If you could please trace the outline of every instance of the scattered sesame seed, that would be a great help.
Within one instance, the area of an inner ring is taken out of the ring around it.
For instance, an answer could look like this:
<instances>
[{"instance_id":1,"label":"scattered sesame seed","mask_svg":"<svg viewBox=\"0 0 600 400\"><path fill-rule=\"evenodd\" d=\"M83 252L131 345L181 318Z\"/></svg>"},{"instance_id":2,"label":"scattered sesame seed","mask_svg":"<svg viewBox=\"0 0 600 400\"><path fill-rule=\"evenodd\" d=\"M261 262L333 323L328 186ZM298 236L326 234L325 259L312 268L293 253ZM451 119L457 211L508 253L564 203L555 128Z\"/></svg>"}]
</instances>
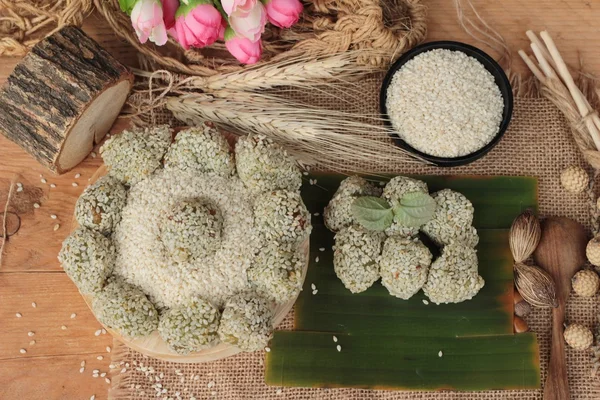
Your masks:
<instances>
[{"instance_id":1,"label":"scattered sesame seed","mask_svg":"<svg viewBox=\"0 0 600 400\"><path fill-rule=\"evenodd\" d=\"M76 316L75 312L74 314L73 312L70 317L72 319L74 319Z\"/></svg>"},{"instance_id":2,"label":"scattered sesame seed","mask_svg":"<svg viewBox=\"0 0 600 400\"><path fill-rule=\"evenodd\" d=\"M82 174L78 173L74 175L75 179L77 179L81 177L81 175Z\"/></svg>"},{"instance_id":3,"label":"scattered sesame seed","mask_svg":"<svg viewBox=\"0 0 600 400\"><path fill-rule=\"evenodd\" d=\"M53 183L51 184L50 185L51 188L56 188L56 184Z\"/></svg>"},{"instance_id":4,"label":"scattered sesame seed","mask_svg":"<svg viewBox=\"0 0 600 400\"><path fill-rule=\"evenodd\" d=\"M100 377L104 377L108 374L105 372L104 372L100 374Z\"/></svg>"},{"instance_id":5,"label":"scattered sesame seed","mask_svg":"<svg viewBox=\"0 0 600 400\"><path fill-rule=\"evenodd\" d=\"M265 347L265 351L268 352L272 351L271 350L270 347Z\"/></svg>"},{"instance_id":6,"label":"scattered sesame seed","mask_svg":"<svg viewBox=\"0 0 600 400\"><path fill-rule=\"evenodd\" d=\"M26 349L23 348L19 350L21 354L25 354L27 352Z\"/></svg>"},{"instance_id":7,"label":"scattered sesame seed","mask_svg":"<svg viewBox=\"0 0 600 400\"><path fill-rule=\"evenodd\" d=\"M333 340L336 344L338 341L338 340L337 336L334 335L333 338Z\"/></svg>"},{"instance_id":8,"label":"scattered sesame seed","mask_svg":"<svg viewBox=\"0 0 600 400\"><path fill-rule=\"evenodd\" d=\"M41 182L45 184L47 183L47 180L45 178L41 178Z\"/></svg>"},{"instance_id":9,"label":"scattered sesame seed","mask_svg":"<svg viewBox=\"0 0 600 400\"><path fill-rule=\"evenodd\" d=\"M102 328L101 331L102 334L106 334L107 333L106 329Z\"/></svg>"},{"instance_id":10,"label":"scattered sesame seed","mask_svg":"<svg viewBox=\"0 0 600 400\"><path fill-rule=\"evenodd\" d=\"M83 368L82 366L79 370L80 373L83 373L85 370L84 366Z\"/></svg>"},{"instance_id":11,"label":"scattered sesame seed","mask_svg":"<svg viewBox=\"0 0 600 400\"><path fill-rule=\"evenodd\" d=\"M277 389L276 393L277 395L281 395L282 394L282 390L281 389Z\"/></svg>"},{"instance_id":12,"label":"scattered sesame seed","mask_svg":"<svg viewBox=\"0 0 600 400\"><path fill-rule=\"evenodd\" d=\"M315 259L315 263L316 261L318 264L319 260L319 257L316 257Z\"/></svg>"},{"instance_id":13,"label":"scattered sesame seed","mask_svg":"<svg viewBox=\"0 0 600 400\"><path fill-rule=\"evenodd\" d=\"M35 346L36 342L37 341L33 340L29 342L29 345L33 346L34 344Z\"/></svg>"},{"instance_id":14,"label":"scattered sesame seed","mask_svg":"<svg viewBox=\"0 0 600 400\"><path fill-rule=\"evenodd\" d=\"M82 362L81 360L80 366L84 367L86 363L84 359Z\"/></svg>"},{"instance_id":15,"label":"scattered sesame seed","mask_svg":"<svg viewBox=\"0 0 600 400\"><path fill-rule=\"evenodd\" d=\"M18 312L15 314L17 318L21 318L22 316L22 314Z\"/></svg>"},{"instance_id":16,"label":"scattered sesame seed","mask_svg":"<svg viewBox=\"0 0 600 400\"><path fill-rule=\"evenodd\" d=\"M112 383L110 382L112 381L108 378L105 378L105 382L108 384Z\"/></svg>"},{"instance_id":17,"label":"scattered sesame seed","mask_svg":"<svg viewBox=\"0 0 600 400\"><path fill-rule=\"evenodd\" d=\"M31 337L32 337L36 334L32 331L30 331L29 333L28 331L28 336Z\"/></svg>"},{"instance_id":18,"label":"scattered sesame seed","mask_svg":"<svg viewBox=\"0 0 600 400\"><path fill-rule=\"evenodd\" d=\"M308 176L310 174L308 172L304 171L303 174L304 176Z\"/></svg>"},{"instance_id":19,"label":"scattered sesame seed","mask_svg":"<svg viewBox=\"0 0 600 400\"><path fill-rule=\"evenodd\" d=\"M23 191L23 187L17 187L16 193L17 192L22 192Z\"/></svg>"},{"instance_id":20,"label":"scattered sesame seed","mask_svg":"<svg viewBox=\"0 0 600 400\"><path fill-rule=\"evenodd\" d=\"M78 183L74 182L72 184L73 187L77 187L78 185Z\"/></svg>"},{"instance_id":21,"label":"scattered sesame seed","mask_svg":"<svg viewBox=\"0 0 600 400\"><path fill-rule=\"evenodd\" d=\"M33 308L36 308L37 306L36 302L32 302L32 304L31 304Z\"/></svg>"},{"instance_id":22,"label":"scattered sesame seed","mask_svg":"<svg viewBox=\"0 0 600 400\"><path fill-rule=\"evenodd\" d=\"M96 158L96 156L97 156L95 152L91 152L90 154L92 158Z\"/></svg>"},{"instance_id":23,"label":"scattered sesame seed","mask_svg":"<svg viewBox=\"0 0 600 400\"><path fill-rule=\"evenodd\" d=\"M325 250L326 249L322 247L318 249L320 250L318 251L324 252Z\"/></svg>"},{"instance_id":24,"label":"scattered sesame seed","mask_svg":"<svg viewBox=\"0 0 600 400\"><path fill-rule=\"evenodd\" d=\"M208 388L212 388L213 387L215 383L212 381L210 382L209 382L207 386Z\"/></svg>"},{"instance_id":25,"label":"scattered sesame seed","mask_svg":"<svg viewBox=\"0 0 600 400\"><path fill-rule=\"evenodd\" d=\"M440 350L438 354L439 357L441 358L443 356L443 352Z\"/></svg>"},{"instance_id":26,"label":"scattered sesame seed","mask_svg":"<svg viewBox=\"0 0 600 400\"><path fill-rule=\"evenodd\" d=\"M53 228L53 231L57 231L60 227L60 224L55 224Z\"/></svg>"},{"instance_id":27,"label":"scattered sesame seed","mask_svg":"<svg viewBox=\"0 0 600 400\"><path fill-rule=\"evenodd\" d=\"M114 369L117 367L113 364L110 364L109 367L110 369Z\"/></svg>"},{"instance_id":28,"label":"scattered sesame seed","mask_svg":"<svg viewBox=\"0 0 600 400\"><path fill-rule=\"evenodd\" d=\"M61 327L62 330L66 330L67 328L67 326L63 325Z\"/></svg>"},{"instance_id":29,"label":"scattered sesame seed","mask_svg":"<svg viewBox=\"0 0 600 400\"><path fill-rule=\"evenodd\" d=\"M122 368L120 372L123 373L124 373L128 370L126 368Z\"/></svg>"},{"instance_id":30,"label":"scattered sesame seed","mask_svg":"<svg viewBox=\"0 0 600 400\"><path fill-rule=\"evenodd\" d=\"M423 304L427 305L430 303L425 299L422 300Z\"/></svg>"},{"instance_id":31,"label":"scattered sesame seed","mask_svg":"<svg viewBox=\"0 0 600 400\"><path fill-rule=\"evenodd\" d=\"M91 372L94 374L98 374L100 371L97 369L95 369Z\"/></svg>"},{"instance_id":32,"label":"scattered sesame seed","mask_svg":"<svg viewBox=\"0 0 600 400\"><path fill-rule=\"evenodd\" d=\"M318 217L319 215L320 217L320 213L319 212L315 212L313 215Z\"/></svg>"},{"instance_id":33,"label":"scattered sesame seed","mask_svg":"<svg viewBox=\"0 0 600 400\"><path fill-rule=\"evenodd\" d=\"M97 336L99 336L101 334L101 330L96 330L98 331L95 331L94 335Z\"/></svg>"},{"instance_id":34,"label":"scattered sesame seed","mask_svg":"<svg viewBox=\"0 0 600 400\"><path fill-rule=\"evenodd\" d=\"M38 203L34 203L33 206L34 208L39 209L40 208L40 204Z\"/></svg>"},{"instance_id":35,"label":"scattered sesame seed","mask_svg":"<svg viewBox=\"0 0 600 400\"><path fill-rule=\"evenodd\" d=\"M217 392L216 394L216 391L212 391L211 394L212 396L216 396Z\"/></svg>"},{"instance_id":36,"label":"scattered sesame seed","mask_svg":"<svg viewBox=\"0 0 600 400\"><path fill-rule=\"evenodd\" d=\"M311 285L311 289L314 290L316 289L316 286L313 282Z\"/></svg>"},{"instance_id":37,"label":"scattered sesame seed","mask_svg":"<svg viewBox=\"0 0 600 400\"><path fill-rule=\"evenodd\" d=\"M20 182L18 182L16 183L17 187L21 187L24 185Z\"/></svg>"},{"instance_id":38,"label":"scattered sesame seed","mask_svg":"<svg viewBox=\"0 0 600 400\"><path fill-rule=\"evenodd\" d=\"M336 348L338 352L341 352L341 345L337 345Z\"/></svg>"},{"instance_id":39,"label":"scattered sesame seed","mask_svg":"<svg viewBox=\"0 0 600 400\"><path fill-rule=\"evenodd\" d=\"M312 291L312 294L315 295L318 293L318 289L317 291L316 289Z\"/></svg>"},{"instance_id":40,"label":"scattered sesame seed","mask_svg":"<svg viewBox=\"0 0 600 400\"><path fill-rule=\"evenodd\" d=\"M95 395L92 395L90 398L90 400L95 400Z\"/></svg>"},{"instance_id":41,"label":"scattered sesame seed","mask_svg":"<svg viewBox=\"0 0 600 400\"><path fill-rule=\"evenodd\" d=\"M100 356L97 356L97 360L103 360L103 356L102 355L98 355Z\"/></svg>"},{"instance_id":42,"label":"scattered sesame seed","mask_svg":"<svg viewBox=\"0 0 600 400\"><path fill-rule=\"evenodd\" d=\"M57 219L57 215L53 214L52 214L49 216L53 219Z\"/></svg>"},{"instance_id":43,"label":"scattered sesame seed","mask_svg":"<svg viewBox=\"0 0 600 400\"><path fill-rule=\"evenodd\" d=\"M106 350L109 354L111 352L111 348L112 347L108 346L107 345Z\"/></svg>"}]
</instances>

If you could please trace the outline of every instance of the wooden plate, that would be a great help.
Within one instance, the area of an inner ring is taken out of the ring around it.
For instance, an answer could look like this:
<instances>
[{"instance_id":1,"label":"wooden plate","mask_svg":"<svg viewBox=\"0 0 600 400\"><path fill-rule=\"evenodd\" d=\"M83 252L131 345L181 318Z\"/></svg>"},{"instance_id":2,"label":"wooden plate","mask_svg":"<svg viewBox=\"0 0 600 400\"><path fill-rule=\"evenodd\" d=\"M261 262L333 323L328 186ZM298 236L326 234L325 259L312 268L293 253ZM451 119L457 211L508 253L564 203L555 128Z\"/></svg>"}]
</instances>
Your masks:
<instances>
[{"instance_id":1,"label":"wooden plate","mask_svg":"<svg viewBox=\"0 0 600 400\"><path fill-rule=\"evenodd\" d=\"M159 335L158 331L154 331L151 335L144 337L133 339L122 336L117 331L107 327L102 324L109 333L129 347L145 355L167 361L183 363L196 363L213 361L225 358L240 353L242 350L232 345L221 343L214 347L185 355L181 355L169 349L166 343ZM277 306L274 311L274 327L278 326L292 308L296 300L297 296L286 303ZM302 282L304 282L308 266L309 256L309 239L307 238L300 247L305 257L305 261L302 272ZM96 182L98 179L107 174L107 168L103 164L94 174L90 180L90 185ZM93 311L91 306L93 297L81 294L89 308ZM72 232L79 226L74 216L72 226Z\"/></svg>"}]
</instances>

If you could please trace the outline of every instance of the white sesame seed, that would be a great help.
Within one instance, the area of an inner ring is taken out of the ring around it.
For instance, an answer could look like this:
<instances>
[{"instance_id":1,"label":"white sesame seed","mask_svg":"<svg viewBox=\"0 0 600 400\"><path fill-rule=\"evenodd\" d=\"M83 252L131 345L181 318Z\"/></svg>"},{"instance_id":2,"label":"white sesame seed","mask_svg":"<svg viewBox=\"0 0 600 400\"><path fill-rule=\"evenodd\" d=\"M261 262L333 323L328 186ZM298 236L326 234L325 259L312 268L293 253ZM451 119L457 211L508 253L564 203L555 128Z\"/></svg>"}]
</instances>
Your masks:
<instances>
[{"instance_id":1,"label":"white sesame seed","mask_svg":"<svg viewBox=\"0 0 600 400\"><path fill-rule=\"evenodd\" d=\"M76 316L75 312L74 314L73 312L70 316L71 319L74 319Z\"/></svg>"},{"instance_id":2,"label":"white sesame seed","mask_svg":"<svg viewBox=\"0 0 600 400\"><path fill-rule=\"evenodd\" d=\"M316 286L313 282L311 285L311 289L314 290L316 289Z\"/></svg>"},{"instance_id":3,"label":"white sesame seed","mask_svg":"<svg viewBox=\"0 0 600 400\"><path fill-rule=\"evenodd\" d=\"M60 224L55 224L53 228L53 231L57 231L60 227Z\"/></svg>"},{"instance_id":4,"label":"white sesame seed","mask_svg":"<svg viewBox=\"0 0 600 400\"><path fill-rule=\"evenodd\" d=\"M217 392L216 391L212 391L211 394L212 396L216 396Z\"/></svg>"},{"instance_id":5,"label":"white sesame seed","mask_svg":"<svg viewBox=\"0 0 600 400\"><path fill-rule=\"evenodd\" d=\"M75 174L74 178L77 179L81 177L81 175L82 174L78 173L76 174Z\"/></svg>"},{"instance_id":6,"label":"white sesame seed","mask_svg":"<svg viewBox=\"0 0 600 400\"><path fill-rule=\"evenodd\" d=\"M112 347L108 346L107 345L106 350L109 354L111 352L111 348Z\"/></svg>"},{"instance_id":7,"label":"white sesame seed","mask_svg":"<svg viewBox=\"0 0 600 400\"><path fill-rule=\"evenodd\" d=\"M98 331L95 331L94 335L97 336L99 336L101 334L101 330L96 330Z\"/></svg>"},{"instance_id":8,"label":"white sesame seed","mask_svg":"<svg viewBox=\"0 0 600 400\"><path fill-rule=\"evenodd\" d=\"M16 182L17 187L21 187L24 185L20 182Z\"/></svg>"},{"instance_id":9,"label":"white sesame seed","mask_svg":"<svg viewBox=\"0 0 600 400\"><path fill-rule=\"evenodd\" d=\"M103 356L102 355L98 355L100 356L97 356L97 360L103 360Z\"/></svg>"},{"instance_id":10,"label":"white sesame seed","mask_svg":"<svg viewBox=\"0 0 600 400\"><path fill-rule=\"evenodd\" d=\"M78 183L74 182L72 184L73 187L77 187L78 185Z\"/></svg>"},{"instance_id":11,"label":"white sesame seed","mask_svg":"<svg viewBox=\"0 0 600 400\"><path fill-rule=\"evenodd\" d=\"M17 318L21 318L22 316L23 315L19 312L18 312L15 314Z\"/></svg>"},{"instance_id":12,"label":"white sesame seed","mask_svg":"<svg viewBox=\"0 0 600 400\"><path fill-rule=\"evenodd\" d=\"M29 345L33 346L34 344L35 346L36 342L37 341L33 340L29 342Z\"/></svg>"},{"instance_id":13,"label":"white sesame seed","mask_svg":"<svg viewBox=\"0 0 600 400\"><path fill-rule=\"evenodd\" d=\"M41 182L45 184L47 183L47 180L45 178L41 178Z\"/></svg>"},{"instance_id":14,"label":"white sesame seed","mask_svg":"<svg viewBox=\"0 0 600 400\"><path fill-rule=\"evenodd\" d=\"M108 378L105 378L105 382L108 384L112 383L110 382L112 381Z\"/></svg>"},{"instance_id":15,"label":"white sesame seed","mask_svg":"<svg viewBox=\"0 0 600 400\"><path fill-rule=\"evenodd\" d=\"M97 369L95 369L91 372L94 374L98 374L100 371Z\"/></svg>"},{"instance_id":16,"label":"white sesame seed","mask_svg":"<svg viewBox=\"0 0 600 400\"><path fill-rule=\"evenodd\" d=\"M326 249L322 247L318 249L320 250L318 251L324 252L325 250Z\"/></svg>"},{"instance_id":17,"label":"white sesame seed","mask_svg":"<svg viewBox=\"0 0 600 400\"><path fill-rule=\"evenodd\" d=\"M95 395L92 395L90 398L90 400L95 400Z\"/></svg>"},{"instance_id":18,"label":"white sesame seed","mask_svg":"<svg viewBox=\"0 0 600 400\"><path fill-rule=\"evenodd\" d=\"M114 369L117 367L113 364L110 364L109 367L110 369Z\"/></svg>"},{"instance_id":19,"label":"white sesame seed","mask_svg":"<svg viewBox=\"0 0 600 400\"><path fill-rule=\"evenodd\" d=\"M304 176L308 176L310 174L308 172L304 171L303 174Z\"/></svg>"},{"instance_id":20,"label":"white sesame seed","mask_svg":"<svg viewBox=\"0 0 600 400\"><path fill-rule=\"evenodd\" d=\"M49 216L53 219L57 219L57 215L53 214L52 214Z\"/></svg>"},{"instance_id":21,"label":"white sesame seed","mask_svg":"<svg viewBox=\"0 0 600 400\"><path fill-rule=\"evenodd\" d=\"M320 214L319 212L315 212L313 215L317 217L321 215Z\"/></svg>"},{"instance_id":22,"label":"white sesame seed","mask_svg":"<svg viewBox=\"0 0 600 400\"><path fill-rule=\"evenodd\" d=\"M36 334L32 331L30 331L29 333L28 331L28 336L31 337L32 337Z\"/></svg>"},{"instance_id":23,"label":"white sesame seed","mask_svg":"<svg viewBox=\"0 0 600 400\"><path fill-rule=\"evenodd\" d=\"M23 348L19 350L21 354L25 354L27 352L26 349Z\"/></svg>"},{"instance_id":24,"label":"white sesame seed","mask_svg":"<svg viewBox=\"0 0 600 400\"><path fill-rule=\"evenodd\" d=\"M281 395L282 394L282 390L280 389L279 388L276 392L277 395Z\"/></svg>"},{"instance_id":25,"label":"white sesame seed","mask_svg":"<svg viewBox=\"0 0 600 400\"><path fill-rule=\"evenodd\" d=\"M83 373L85 370L84 366L83 368L82 366L79 370L80 373Z\"/></svg>"},{"instance_id":26,"label":"white sesame seed","mask_svg":"<svg viewBox=\"0 0 600 400\"><path fill-rule=\"evenodd\" d=\"M439 355L437 356L441 358L443 356L443 352L440 350L438 354Z\"/></svg>"},{"instance_id":27,"label":"white sesame seed","mask_svg":"<svg viewBox=\"0 0 600 400\"><path fill-rule=\"evenodd\" d=\"M86 363L86 362L84 359L82 362L81 360L80 366L84 367Z\"/></svg>"},{"instance_id":28,"label":"white sesame seed","mask_svg":"<svg viewBox=\"0 0 600 400\"><path fill-rule=\"evenodd\" d=\"M34 309L35 307L36 309L37 305L35 302L31 302L33 303L31 304Z\"/></svg>"},{"instance_id":29,"label":"white sesame seed","mask_svg":"<svg viewBox=\"0 0 600 400\"><path fill-rule=\"evenodd\" d=\"M102 328L101 331L102 334L106 334L107 333L106 329Z\"/></svg>"},{"instance_id":30,"label":"white sesame seed","mask_svg":"<svg viewBox=\"0 0 600 400\"><path fill-rule=\"evenodd\" d=\"M425 299L422 300L423 304L427 305L430 303Z\"/></svg>"},{"instance_id":31,"label":"white sesame seed","mask_svg":"<svg viewBox=\"0 0 600 400\"><path fill-rule=\"evenodd\" d=\"M210 388L214 387L214 384L216 384L212 381L208 383L207 387Z\"/></svg>"},{"instance_id":32,"label":"white sesame seed","mask_svg":"<svg viewBox=\"0 0 600 400\"><path fill-rule=\"evenodd\" d=\"M51 184L50 185L51 188L56 188L56 184L53 183Z\"/></svg>"},{"instance_id":33,"label":"white sesame seed","mask_svg":"<svg viewBox=\"0 0 600 400\"><path fill-rule=\"evenodd\" d=\"M265 351L268 352L272 351L271 350L270 347L265 347Z\"/></svg>"},{"instance_id":34,"label":"white sesame seed","mask_svg":"<svg viewBox=\"0 0 600 400\"><path fill-rule=\"evenodd\" d=\"M16 193L17 192L22 192L23 191L23 187L17 187Z\"/></svg>"},{"instance_id":35,"label":"white sesame seed","mask_svg":"<svg viewBox=\"0 0 600 400\"><path fill-rule=\"evenodd\" d=\"M316 295L318 292L318 290L313 290L312 293L314 295Z\"/></svg>"},{"instance_id":36,"label":"white sesame seed","mask_svg":"<svg viewBox=\"0 0 600 400\"><path fill-rule=\"evenodd\" d=\"M96 158L96 156L97 156L95 152L91 152L90 154L92 158Z\"/></svg>"},{"instance_id":37,"label":"white sesame seed","mask_svg":"<svg viewBox=\"0 0 600 400\"><path fill-rule=\"evenodd\" d=\"M34 208L39 209L40 208L40 204L38 203L34 203L33 206Z\"/></svg>"},{"instance_id":38,"label":"white sesame seed","mask_svg":"<svg viewBox=\"0 0 600 400\"><path fill-rule=\"evenodd\" d=\"M338 340L337 336L334 335L333 338L333 340L336 344L338 341Z\"/></svg>"},{"instance_id":39,"label":"white sesame seed","mask_svg":"<svg viewBox=\"0 0 600 400\"><path fill-rule=\"evenodd\" d=\"M336 348L338 352L341 352L341 345L337 345Z\"/></svg>"},{"instance_id":40,"label":"white sesame seed","mask_svg":"<svg viewBox=\"0 0 600 400\"><path fill-rule=\"evenodd\" d=\"M66 330L67 328L67 326L63 325L61 327L62 330Z\"/></svg>"},{"instance_id":41,"label":"white sesame seed","mask_svg":"<svg viewBox=\"0 0 600 400\"><path fill-rule=\"evenodd\" d=\"M108 374L105 372L104 372L100 374L100 377L104 377Z\"/></svg>"},{"instance_id":42,"label":"white sesame seed","mask_svg":"<svg viewBox=\"0 0 600 400\"><path fill-rule=\"evenodd\" d=\"M126 368L122 368L120 372L123 373L124 373L128 370Z\"/></svg>"}]
</instances>

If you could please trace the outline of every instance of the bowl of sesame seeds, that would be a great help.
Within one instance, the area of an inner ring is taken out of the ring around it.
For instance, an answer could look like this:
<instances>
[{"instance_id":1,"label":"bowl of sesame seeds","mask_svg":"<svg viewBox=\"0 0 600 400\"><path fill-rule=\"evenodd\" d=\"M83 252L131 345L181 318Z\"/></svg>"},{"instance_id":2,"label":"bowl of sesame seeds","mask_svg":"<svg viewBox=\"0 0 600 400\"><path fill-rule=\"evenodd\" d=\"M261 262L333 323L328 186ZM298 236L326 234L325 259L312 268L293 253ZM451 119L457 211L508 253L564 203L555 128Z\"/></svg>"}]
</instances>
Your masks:
<instances>
[{"instance_id":1,"label":"bowl of sesame seeds","mask_svg":"<svg viewBox=\"0 0 600 400\"><path fill-rule=\"evenodd\" d=\"M450 167L468 164L484 156L498 144L510 124L513 108L513 95L510 83L505 73L496 61L480 49L460 42L438 41L417 46L400 57L391 67L383 81L380 94L380 109L386 125L394 132L390 135L396 145L437 166Z\"/></svg>"}]
</instances>

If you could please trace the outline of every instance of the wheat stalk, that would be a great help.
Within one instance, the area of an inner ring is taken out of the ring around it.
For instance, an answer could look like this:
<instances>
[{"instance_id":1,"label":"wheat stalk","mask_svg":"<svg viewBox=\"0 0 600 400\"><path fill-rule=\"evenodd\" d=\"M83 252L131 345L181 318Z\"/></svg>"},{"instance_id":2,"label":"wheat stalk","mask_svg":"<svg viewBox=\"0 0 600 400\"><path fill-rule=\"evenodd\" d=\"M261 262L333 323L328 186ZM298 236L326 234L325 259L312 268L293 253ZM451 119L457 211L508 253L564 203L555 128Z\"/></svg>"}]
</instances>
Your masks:
<instances>
[{"instance_id":1,"label":"wheat stalk","mask_svg":"<svg viewBox=\"0 0 600 400\"><path fill-rule=\"evenodd\" d=\"M331 170L342 171L348 168L349 163L366 163L376 168L384 168L396 162L422 162L403 150L392 144L387 135L391 132L382 125L375 124L379 117L366 115L367 122L357 121L355 115L333 110L314 109L309 106L282 100L273 96L242 92L221 91L215 94L193 94L169 98L166 102L167 108L172 111L175 117L191 125L196 125L207 119L241 134L264 134L279 142L303 164L308 165L318 164Z\"/></svg>"}]
</instances>

